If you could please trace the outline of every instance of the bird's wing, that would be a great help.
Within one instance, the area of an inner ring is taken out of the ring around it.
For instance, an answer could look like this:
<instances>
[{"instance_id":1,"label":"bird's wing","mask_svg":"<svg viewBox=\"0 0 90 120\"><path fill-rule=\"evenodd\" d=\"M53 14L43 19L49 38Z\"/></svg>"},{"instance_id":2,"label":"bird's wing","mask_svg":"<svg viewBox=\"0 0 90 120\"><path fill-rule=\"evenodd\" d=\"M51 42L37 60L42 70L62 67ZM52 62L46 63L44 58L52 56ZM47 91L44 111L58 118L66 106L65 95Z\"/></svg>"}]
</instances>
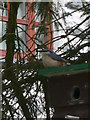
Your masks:
<instances>
[{"instance_id":1,"label":"bird's wing","mask_svg":"<svg viewBox=\"0 0 90 120\"><path fill-rule=\"evenodd\" d=\"M62 60L61 61L67 62L67 61L58 55L54 52L51 52L51 50L49 56L53 59L58 61Z\"/></svg>"}]
</instances>

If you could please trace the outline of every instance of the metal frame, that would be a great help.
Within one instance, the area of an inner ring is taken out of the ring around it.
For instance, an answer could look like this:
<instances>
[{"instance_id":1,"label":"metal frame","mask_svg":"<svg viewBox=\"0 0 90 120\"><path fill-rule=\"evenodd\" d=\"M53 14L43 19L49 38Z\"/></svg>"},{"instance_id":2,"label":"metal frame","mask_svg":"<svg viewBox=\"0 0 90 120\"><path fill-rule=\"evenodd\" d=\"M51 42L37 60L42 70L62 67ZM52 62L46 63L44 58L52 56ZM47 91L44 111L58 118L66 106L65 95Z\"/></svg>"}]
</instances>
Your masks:
<instances>
[{"instance_id":1,"label":"metal frame","mask_svg":"<svg viewBox=\"0 0 90 120\"><path fill-rule=\"evenodd\" d=\"M17 22L18 24L26 25L28 27L28 34L32 37L35 34L35 29L31 29L32 26L32 24L29 25L30 22L31 22L32 19L32 17L30 12L28 12L28 17L27 20L24 20L24 19L17 19ZM28 48L30 48L31 51L33 51L35 49L35 45L33 41L31 41L29 42L30 38L28 37L28 42L27 43ZM7 16L0 16L0 21L3 21L3 22L8 22L8 15ZM51 26L49 25L47 27L48 28L48 32L49 32L48 39L50 42L52 37L51 32L50 33L51 29L50 30ZM6 54L6 50L0 50L0 58L2 54L3 57L5 57L5 54ZM35 22L35 24L36 26L40 26L40 23L39 22ZM8 5L7 5L7 8L9 12L10 5L8 1ZM30 7L31 4L32 4L32 2L28 3L28 7L27 8ZM52 45L48 45L48 48L51 48L52 49L53 48ZM32 12L33 18L35 14L34 12ZM28 10L28 9L27 9ZM33 45L33 46L32 45ZM32 47L31 46L32 46Z\"/></svg>"}]
</instances>

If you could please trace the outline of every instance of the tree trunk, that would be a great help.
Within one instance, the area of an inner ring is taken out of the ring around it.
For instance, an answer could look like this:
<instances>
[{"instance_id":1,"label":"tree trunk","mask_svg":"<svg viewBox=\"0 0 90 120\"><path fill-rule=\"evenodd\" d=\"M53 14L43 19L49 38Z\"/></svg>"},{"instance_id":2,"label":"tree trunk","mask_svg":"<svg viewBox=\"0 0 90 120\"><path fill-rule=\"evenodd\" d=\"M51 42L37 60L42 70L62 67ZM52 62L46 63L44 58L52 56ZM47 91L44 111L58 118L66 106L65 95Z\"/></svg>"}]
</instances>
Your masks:
<instances>
[{"instance_id":1,"label":"tree trunk","mask_svg":"<svg viewBox=\"0 0 90 120\"><path fill-rule=\"evenodd\" d=\"M23 95L22 89L18 83L18 79L16 77L14 73L13 64L14 51L15 47L15 32L16 26L17 22L16 24L17 15L17 11L20 3L16 2L18 3L11 2L13 3L10 3L9 18L8 18L7 33L6 44L7 48L6 57L6 67L5 74L7 79L11 81L12 88L14 91L15 96L18 98L18 102L21 107L23 111L23 113L26 118L26 119L30 119L31 117L28 107L26 104L26 101Z\"/></svg>"}]
</instances>

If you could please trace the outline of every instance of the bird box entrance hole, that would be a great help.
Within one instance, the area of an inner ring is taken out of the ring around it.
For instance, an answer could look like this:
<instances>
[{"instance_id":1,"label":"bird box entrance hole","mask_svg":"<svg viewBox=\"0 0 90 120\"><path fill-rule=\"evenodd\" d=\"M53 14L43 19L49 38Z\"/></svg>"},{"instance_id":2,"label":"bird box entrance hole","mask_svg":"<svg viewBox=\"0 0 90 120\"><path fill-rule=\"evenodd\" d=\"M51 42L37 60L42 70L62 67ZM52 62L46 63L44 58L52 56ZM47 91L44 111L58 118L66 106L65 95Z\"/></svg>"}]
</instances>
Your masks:
<instances>
[{"instance_id":1,"label":"bird box entrance hole","mask_svg":"<svg viewBox=\"0 0 90 120\"><path fill-rule=\"evenodd\" d=\"M74 86L72 91L72 95L71 96L73 100L78 100L80 97L80 90L79 86Z\"/></svg>"}]
</instances>

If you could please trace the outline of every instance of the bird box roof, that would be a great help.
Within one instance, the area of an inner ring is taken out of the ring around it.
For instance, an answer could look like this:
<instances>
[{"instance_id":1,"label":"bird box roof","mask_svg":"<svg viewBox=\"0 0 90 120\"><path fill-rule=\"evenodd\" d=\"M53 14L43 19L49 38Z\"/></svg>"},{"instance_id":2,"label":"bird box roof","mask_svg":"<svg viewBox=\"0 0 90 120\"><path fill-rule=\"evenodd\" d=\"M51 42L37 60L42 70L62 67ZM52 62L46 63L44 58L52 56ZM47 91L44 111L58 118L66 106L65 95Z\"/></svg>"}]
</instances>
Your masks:
<instances>
[{"instance_id":1,"label":"bird box roof","mask_svg":"<svg viewBox=\"0 0 90 120\"><path fill-rule=\"evenodd\" d=\"M90 71L90 63L85 63L81 64L73 65L61 67L49 68L39 69L38 71L38 75L43 76L50 77L55 76L68 75L76 74Z\"/></svg>"}]
</instances>

